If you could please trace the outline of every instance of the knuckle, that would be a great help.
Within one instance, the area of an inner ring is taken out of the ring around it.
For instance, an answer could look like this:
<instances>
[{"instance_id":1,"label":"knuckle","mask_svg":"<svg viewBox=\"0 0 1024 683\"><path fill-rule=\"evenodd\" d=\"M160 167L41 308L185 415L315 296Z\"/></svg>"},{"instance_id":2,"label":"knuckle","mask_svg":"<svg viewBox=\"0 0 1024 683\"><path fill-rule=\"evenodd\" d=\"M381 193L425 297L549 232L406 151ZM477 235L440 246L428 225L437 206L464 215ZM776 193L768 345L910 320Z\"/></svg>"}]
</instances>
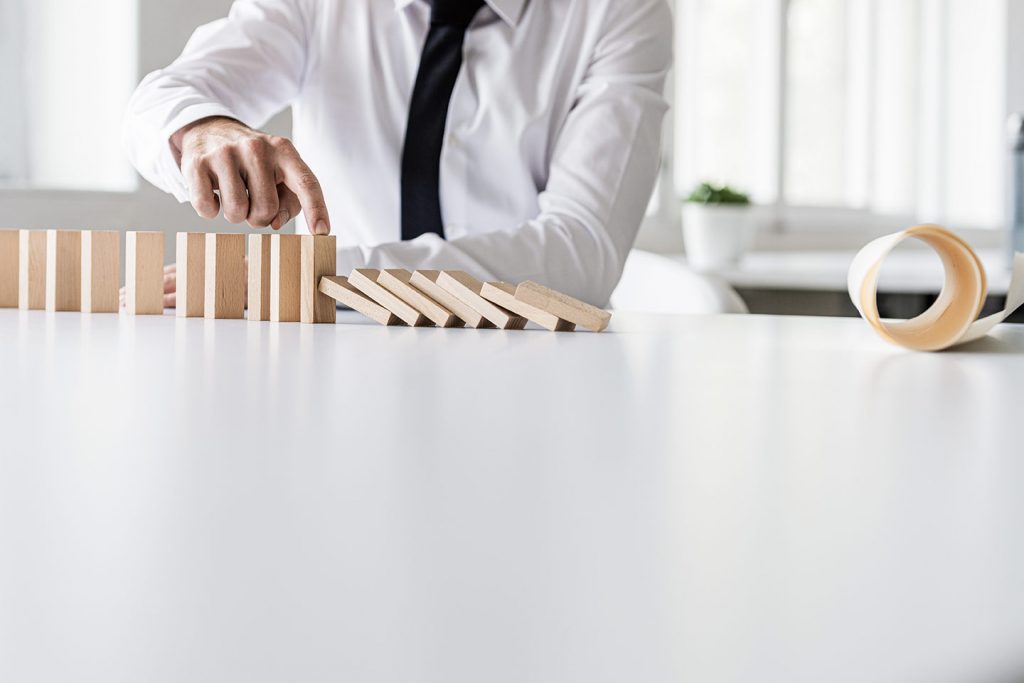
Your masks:
<instances>
[{"instance_id":1,"label":"knuckle","mask_svg":"<svg viewBox=\"0 0 1024 683\"><path fill-rule=\"evenodd\" d=\"M264 138L260 137L250 137L240 143L244 154L249 157L257 159L263 159L267 156L268 144Z\"/></svg>"},{"instance_id":2,"label":"knuckle","mask_svg":"<svg viewBox=\"0 0 1024 683\"><path fill-rule=\"evenodd\" d=\"M288 151L294 148L289 139L279 136L270 136L267 141L271 147L279 151Z\"/></svg>"},{"instance_id":3,"label":"knuckle","mask_svg":"<svg viewBox=\"0 0 1024 683\"><path fill-rule=\"evenodd\" d=\"M298 176L298 184L304 189L310 191L319 191L320 185L318 180L314 173L310 170L307 169L300 172Z\"/></svg>"}]
</instances>

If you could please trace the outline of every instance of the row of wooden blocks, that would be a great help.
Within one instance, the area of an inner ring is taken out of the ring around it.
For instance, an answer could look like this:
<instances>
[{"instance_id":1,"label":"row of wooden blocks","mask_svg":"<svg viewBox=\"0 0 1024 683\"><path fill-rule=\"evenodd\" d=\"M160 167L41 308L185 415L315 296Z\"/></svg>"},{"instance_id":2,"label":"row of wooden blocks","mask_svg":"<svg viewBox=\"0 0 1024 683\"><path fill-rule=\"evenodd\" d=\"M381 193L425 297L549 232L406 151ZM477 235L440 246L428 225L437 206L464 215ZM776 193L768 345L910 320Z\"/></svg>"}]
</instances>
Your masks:
<instances>
[{"instance_id":1,"label":"row of wooden blocks","mask_svg":"<svg viewBox=\"0 0 1024 683\"><path fill-rule=\"evenodd\" d=\"M118 231L28 230L0 230L0 307L98 313L119 311L120 235ZM250 290L250 317L259 320L334 322L335 303L316 289L321 276L335 274L336 242L332 236L250 235L250 273L263 271L268 282L273 269L273 287L263 288L258 280ZM178 233L176 242L177 272L177 315L182 317L243 318L246 305L246 242L243 234L213 233ZM125 240L125 309L131 315L159 315L163 313L164 279L164 233L128 231ZM276 306L262 306L261 295L268 301L273 289Z\"/></svg>"},{"instance_id":2,"label":"row of wooden blocks","mask_svg":"<svg viewBox=\"0 0 1024 683\"><path fill-rule=\"evenodd\" d=\"M335 323L335 300L385 325L522 329L529 320L552 331L572 331L578 325L594 331L604 330L611 316L607 312L533 282L516 285L498 282L483 283L463 271L355 269L348 277L336 276L336 239L332 236L261 234L244 235L224 233L176 233L177 316L228 319L248 318L255 321ZM117 231L0 230L0 306L56 311L117 312L119 305L120 236ZM131 315L163 314L164 233L131 231L126 234L125 305Z\"/></svg>"},{"instance_id":3,"label":"row of wooden blocks","mask_svg":"<svg viewBox=\"0 0 1024 683\"><path fill-rule=\"evenodd\" d=\"M354 269L348 277L326 276L320 280L319 291L383 325L491 328L510 330L524 329L528 320L551 331L574 331L578 325L596 332L604 330L611 319L608 312L531 281L516 285L500 282L481 282L464 271Z\"/></svg>"}]
</instances>

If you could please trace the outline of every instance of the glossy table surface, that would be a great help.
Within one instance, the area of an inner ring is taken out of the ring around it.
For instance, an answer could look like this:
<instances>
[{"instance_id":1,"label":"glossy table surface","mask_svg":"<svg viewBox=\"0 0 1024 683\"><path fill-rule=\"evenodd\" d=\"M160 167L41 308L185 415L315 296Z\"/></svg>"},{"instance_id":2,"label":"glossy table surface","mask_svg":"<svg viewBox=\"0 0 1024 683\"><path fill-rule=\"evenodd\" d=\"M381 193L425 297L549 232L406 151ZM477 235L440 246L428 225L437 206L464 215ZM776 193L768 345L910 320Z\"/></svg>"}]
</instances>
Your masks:
<instances>
[{"instance_id":1,"label":"glossy table surface","mask_svg":"<svg viewBox=\"0 0 1024 683\"><path fill-rule=\"evenodd\" d=\"M822 682L996 681L1024 670L1024 327L1002 326L992 338L953 352L919 355L885 345L859 320L743 316L679 317L618 314L605 334L381 328L342 314L334 327L1 310L0 323L0 681L152 682L297 681L579 681Z\"/></svg>"}]
</instances>

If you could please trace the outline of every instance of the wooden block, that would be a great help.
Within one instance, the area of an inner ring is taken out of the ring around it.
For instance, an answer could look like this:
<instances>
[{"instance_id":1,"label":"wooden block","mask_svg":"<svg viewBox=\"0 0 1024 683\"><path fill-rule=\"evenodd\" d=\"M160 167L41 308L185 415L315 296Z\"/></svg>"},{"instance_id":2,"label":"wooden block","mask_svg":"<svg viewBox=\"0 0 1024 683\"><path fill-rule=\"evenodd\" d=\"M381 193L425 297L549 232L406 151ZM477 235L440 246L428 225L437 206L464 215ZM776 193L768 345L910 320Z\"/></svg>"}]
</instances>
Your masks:
<instances>
[{"instance_id":1,"label":"wooden block","mask_svg":"<svg viewBox=\"0 0 1024 683\"><path fill-rule=\"evenodd\" d=\"M525 327L526 319L485 299L480 295L484 284L464 271L442 271L437 281L438 285L467 304L498 328L509 330L519 330Z\"/></svg>"},{"instance_id":2,"label":"wooden block","mask_svg":"<svg viewBox=\"0 0 1024 683\"><path fill-rule=\"evenodd\" d=\"M319 290L323 293L346 306L381 324L389 326L404 325L402 321L390 311L373 301L349 283L347 278L342 276L324 276L320 281Z\"/></svg>"},{"instance_id":3,"label":"wooden block","mask_svg":"<svg viewBox=\"0 0 1024 683\"><path fill-rule=\"evenodd\" d=\"M164 234L160 232L149 232L127 231L126 236L126 278L125 282L126 300L126 310L129 315L161 315L163 311Z\"/></svg>"},{"instance_id":4,"label":"wooden block","mask_svg":"<svg viewBox=\"0 0 1024 683\"><path fill-rule=\"evenodd\" d=\"M516 286L509 283L499 282L484 283L481 294L484 298L551 331L574 331L577 325L530 305L515 298Z\"/></svg>"},{"instance_id":5,"label":"wooden block","mask_svg":"<svg viewBox=\"0 0 1024 683\"><path fill-rule=\"evenodd\" d=\"M271 245L270 258L270 320L276 322L299 322L301 305L302 255L300 235L283 235L275 234L270 236Z\"/></svg>"},{"instance_id":6,"label":"wooden block","mask_svg":"<svg viewBox=\"0 0 1024 683\"><path fill-rule=\"evenodd\" d=\"M337 257L335 236L325 236L303 235L301 239L301 292L300 321L304 323L323 323L334 324L336 320L336 308L334 300L319 290L319 284L322 277L336 275L336 261Z\"/></svg>"},{"instance_id":7,"label":"wooden block","mask_svg":"<svg viewBox=\"0 0 1024 683\"><path fill-rule=\"evenodd\" d=\"M240 319L244 317L246 279L245 264L245 235L228 233L210 233L205 235L205 273L204 284L205 290L204 317L208 319Z\"/></svg>"},{"instance_id":8,"label":"wooden block","mask_svg":"<svg viewBox=\"0 0 1024 683\"><path fill-rule=\"evenodd\" d=\"M516 292L516 299L595 332L600 332L607 328L611 317L610 313L584 302L531 281L527 281L518 285Z\"/></svg>"},{"instance_id":9,"label":"wooden block","mask_svg":"<svg viewBox=\"0 0 1024 683\"><path fill-rule=\"evenodd\" d=\"M81 311L87 313L117 313L119 308L120 260L120 234L116 231L86 231L81 233Z\"/></svg>"},{"instance_id":10,"label":"wooden block","mask_svg":"<svg viewBox=\"0 0 1024 683\"><path fill-rule=\"evenodd\" d=\"M251 234L248 238L248 291L247 296L248 320L253 321L270 321L271 281L271 235L265 234Z\"/></svg>"},{"instance_id":11,"label":"wooden block","mask_svg":"<svg viewBox=\"0 0 1024 683\"><path fill-rule=\"evenodd\" d=\"M388 269L380 271L377 279L378 283L397 297L423 315L437 326L443 328L460 327L464 325L463 321L454 315L454 313L429 297L411 284L412 273L403 269Z\"/></svg>"},{"instance_id":12,"label":"wooden block","mask_svg":"<svg viewBox=\"0 0 1024 683\"><path fill-rule=\"evenodd\" d=\"M430 321L417 310L400 299L376 282L381 272L374 269L355 269L349 276L349 283L375 302L393 313L408 326L419 327L431 325Z\"/></svg>"},{"instance_id":13,"label":"wooden block","mask_svg":"<svg viewBox=\"0 0 1024 683\"><path fill-rule=\"evenodd\" d=\"M176 237L176 317L203 317L205 306L205 273L206 237L204 233L195 233L177 232Z\"/></svg>"},{"instance_id":14,"label":"wooden block","mask_svg":"<svg viewBox=\"0 0 1024 683\"><path fill-rule=\"evenodd\" d=\"M495 326L471 307L439 286L437 282L441 271L433 270L417 270L412 275L410 283L418 289L453 312L466 326L473 328L491 328Z\"/></svg>"},{"instance_id":15,"label":"wooden block","mask_svg":"<svg viewBox=\"0 0 1024 683\"><path fill-rule=\"evenodd\" d=\"M20 259L19 230L0 230L0 308L14 308L18 306L19 294L19 263Z\"/></svg>"},{"instance_id":16,"label":"wooden block","mask_svg":"<svg viewBox=\"0 0 1024 683\"><path fill-rule=\"evenodd\" d=\"M81 232L68 230L46 230L46 311L81 311Z\"/></svg>"},{"instance_id":17,"label":"wooden block","mask_svg":"<svg viewBox=\"0 0 1024 683\"><path fill-rule=\"evenodd\" d=\"M45 308L46 296L46 231L23 230L19 230L19 308L26 310L41 310Z\"/></svg>"}]
</instances>

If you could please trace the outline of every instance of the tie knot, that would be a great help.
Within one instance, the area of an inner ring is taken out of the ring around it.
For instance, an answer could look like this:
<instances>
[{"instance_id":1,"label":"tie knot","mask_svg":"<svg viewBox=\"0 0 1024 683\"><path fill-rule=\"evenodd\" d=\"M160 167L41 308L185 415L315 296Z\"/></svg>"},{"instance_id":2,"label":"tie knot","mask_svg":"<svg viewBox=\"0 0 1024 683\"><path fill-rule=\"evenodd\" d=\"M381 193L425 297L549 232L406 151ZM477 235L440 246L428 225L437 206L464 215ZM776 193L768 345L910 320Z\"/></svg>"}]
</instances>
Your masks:
<instances>
[{"instance_id":1,"label":"tie knot","mask_svg":"<svg viewBox=\"0 0 1024 683\"><path fill-rule=\"evenodd\" d=\"M431 23L437 25L453 25L467 27L475 15L484 4L484 0L429 0L432 7Z\"/></svg>"}]
</instances>

